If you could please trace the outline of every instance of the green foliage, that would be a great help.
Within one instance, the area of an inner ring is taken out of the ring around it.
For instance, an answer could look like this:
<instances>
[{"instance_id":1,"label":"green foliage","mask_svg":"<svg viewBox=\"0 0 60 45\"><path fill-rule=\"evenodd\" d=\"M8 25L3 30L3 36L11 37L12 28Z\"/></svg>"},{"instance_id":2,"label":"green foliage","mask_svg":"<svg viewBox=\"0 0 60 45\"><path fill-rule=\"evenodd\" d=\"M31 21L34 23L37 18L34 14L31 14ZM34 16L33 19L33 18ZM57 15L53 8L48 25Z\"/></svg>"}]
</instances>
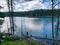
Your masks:
<instances>
[{"instance_id":1,"label":"green foliage","mask_svg":"<svg viewBox=\"0 0 60 45\"><path fill-rule=\"evenodd\" d=\"M39 9L41 10L38 9L36 10L27 11L21 12L16 12L10 13L11 15L12 13L14 17L15 16L26 17L37 17L35 18L44 17L51 17L52 10L46 9L41 9L43 10ZM0 12L0 16L6 17L4 16L11 16L9 15L9 12ZM53 10L53 11L55 18L59 13L57 12L60 12L60 9L59 11L57 10Z\"/></svg>"},{"instance_id":2,"label":"green foliage","mask_svg":"<svg viewBox=\"0 0 60 45\"><path fill-rule=\"evenodd\" d=\"M4 18L4 13L0 12L0 17L3 18Z\"/></svg>"},{"instance_id":3,"label":"green foliage","mask_svg":"<svg viewBox=\"0 0 60 45\"><path fill-rule=\"evenodd\" d=\"M27 40L23 40L22 43L24 45L29 45L29 42Z\"/></svg>"},{"instance_id":4,"label":"green foliage","mask_svg":"<svg viewBox=\"0 0 60 45\"><path fill-rule=\"evenodd\" d=\"M16 41L6 41L2 42L2 45L29 45L29 43L25 40L18 40Z\"/></svg>"},{"instance_id":5,"label":"green foliage","mask_svg":"<svg viewBox=\"0 0 60 45\"><path fill-rule=\"evenodd\" d=\"M11 36L6 36L4 39L9 41L13 39Z\"/></svg>"}]
</instances>

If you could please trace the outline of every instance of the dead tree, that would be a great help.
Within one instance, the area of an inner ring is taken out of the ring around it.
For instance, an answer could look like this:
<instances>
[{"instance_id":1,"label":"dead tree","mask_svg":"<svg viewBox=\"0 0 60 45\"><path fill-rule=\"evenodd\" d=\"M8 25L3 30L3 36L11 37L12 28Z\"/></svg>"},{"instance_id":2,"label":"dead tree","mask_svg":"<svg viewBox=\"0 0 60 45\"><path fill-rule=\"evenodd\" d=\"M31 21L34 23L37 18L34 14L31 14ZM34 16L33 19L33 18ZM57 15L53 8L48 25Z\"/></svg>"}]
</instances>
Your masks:
<instances>
[{"instance_id":1,"label":"dead tree","mask_svg":"<svg viewBox=\"0 0 60 45\"><path fill-rule=\"evenodd\" d=\"M57 21L56 30L56 43L55 41L56 44L54 45L58 45L58 36L59 24L59 12L56 13L58 13L57 17ZM58 12L59 10L59 3L58 5Z\"/></svg>"},{"instance_id":2,"label":"dead tree","mask_svg":"<svg viewBox=\"0 0 60 45\"><path fill-rule=\"evenodd\" d=\"M14 26L13 15L13 7L12 0L7 0L8 7L9 11L10 21L11 30L11 34L15 35L14 34Z\"/></svg>"},{"instance_id":3,"label":"dead tree","mask_svg":"<svg viewBox=\"0 0 60 45\"><path fill-rule=\"evenodd\" d=\"M52 4L52 33L53 45L54 45L54 19L53 8L54 2L53 1L55 0L51 0Z\"/></svg>"}]
</instances>

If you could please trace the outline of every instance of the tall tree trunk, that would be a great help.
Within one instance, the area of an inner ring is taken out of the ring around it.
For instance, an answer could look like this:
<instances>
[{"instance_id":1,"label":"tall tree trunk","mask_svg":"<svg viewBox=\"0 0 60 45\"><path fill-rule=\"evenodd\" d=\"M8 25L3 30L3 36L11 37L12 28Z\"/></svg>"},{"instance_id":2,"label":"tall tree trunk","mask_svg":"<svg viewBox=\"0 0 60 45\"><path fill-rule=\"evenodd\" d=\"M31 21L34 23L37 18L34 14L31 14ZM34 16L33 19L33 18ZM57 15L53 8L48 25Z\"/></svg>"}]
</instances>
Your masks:
<instances>
[{"instance_id":1,"label":"tall tree trunk","mask_svg":"<svg viewBox=\"0 0 60 45\"><path fill-rule=\"evenodd\" d=\"M58 45L58 42L57 44L58 40L58 35L59 23L59 17L57 17L57 21L56 32L56 45Z\"/></svg>"},{"instance_id":2,"label":"tall tree trunk","mask_svg":"<svg viewBox=\"0 0 60 45\"><path fill-rule=\"evenodd\" d=\"M54 3L53 0L51 0L52 2L52 33L53 45L54 45L54 19L53 8Z\"/></svg>"},{"instance_id":3,"label":"tall tree trunk","mask_svg":"<svg viewBox=\"0 0 60 45\"><path fill-rule=\"evenodd\" d=\"M56 32L56 45L58 45L58 36L59 24L59 12L56 13L58 13L57 17L57 21ZM59 3L58 5L58 12L59 10Z\"/></svg>"},{"instance_id":4,"label":"tall tree trunk","mask_svg":"<svg viewBox=\"0 0 60 45\"><path fill-rule=\"evenodd\" d=\"M11 1L7 0L7 2L9 13L9 17L11 15L10 12L11 12L10 7L10 2ZM9 18L10 20L10 28L11 26L11 18ZM12 29L10 29L11 33L12 35Z\"/></svg>"},{"instance_id":5,"label":"tall tree trunk","mask_svg":"<svg viewBox=\"0 0 60 45\"><path fill-rule=\"evenodd\" d=\"M13 0L11 0L11 13L12 25L12 32L14 36L14 25L13 14Z\"/></svg>"},{"instance_id":6,"label":"tall tree trunk","mask_svg":"<svg viewBox=\"0 0 60 45\"><path fill-rule=\"evenodd\" d=\"M13 11L13 7L12 0L7 0L8 7L9 11L10 21L11 30L11 34L15 35L14 34L14 28L13 17L13 13L12 15Z\"/></svg>"}]
</instances>

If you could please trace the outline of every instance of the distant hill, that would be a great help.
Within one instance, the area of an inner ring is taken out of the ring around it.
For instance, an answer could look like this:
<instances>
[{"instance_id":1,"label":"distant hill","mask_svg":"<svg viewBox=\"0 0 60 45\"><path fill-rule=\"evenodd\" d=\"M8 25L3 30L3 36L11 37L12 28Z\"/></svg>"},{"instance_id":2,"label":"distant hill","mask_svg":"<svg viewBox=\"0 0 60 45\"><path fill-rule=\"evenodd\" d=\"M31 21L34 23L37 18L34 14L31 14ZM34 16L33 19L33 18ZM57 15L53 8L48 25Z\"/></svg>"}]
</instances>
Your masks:
<instances>
[{"instance_id":1,"label":"distant hill","mask_svg":"<svg viewBox=\"0 0 60 45\"><path fill-rule=\"evenodd\" d=\"M51 17L52 13L52 10L48 9L42 9L38 10L34 10L21 12L10 12L10 15L9 12L0 12L0 17L11 16L13 15L14 16L27 17ZM60 9L59 12L56 8L54 11L53 9L53 13L56 18L57 14L58 16L60 12Z\"/></svg>"}]
</instances>

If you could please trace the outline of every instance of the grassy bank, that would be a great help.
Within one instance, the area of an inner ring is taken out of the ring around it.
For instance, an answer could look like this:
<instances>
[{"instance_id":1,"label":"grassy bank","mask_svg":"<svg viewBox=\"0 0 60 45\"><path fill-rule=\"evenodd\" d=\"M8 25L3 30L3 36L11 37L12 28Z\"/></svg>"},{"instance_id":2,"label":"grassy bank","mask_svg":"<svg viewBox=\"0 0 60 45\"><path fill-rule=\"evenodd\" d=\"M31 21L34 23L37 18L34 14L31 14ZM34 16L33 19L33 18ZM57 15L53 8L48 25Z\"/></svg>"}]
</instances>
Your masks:
<instances>
[{"instance_id":1,"label":"grassy bank","mask_svg":"<svg viewBox=\"0 0 60 45\"><path fill-rule=\"evenodd\" d=\"M48 44L41 43L35 40L30 39L29 42L27 38L26 39L24 38L20 40L20 38L16 37L18 38L7 36L3 38L0 38L0 45L46 45Z\"/></svg>"},{"instance_id":2,"label":"grassy bank","mask_svg":"<svg viewBox=\"0 0 60 45\"><path fill-rule=\"evenodd\" d=\"M10 41L2 40L1 43L1 45L29 45L29 42L26 40L22 40Z\"/></svg>"}]
</instances>

